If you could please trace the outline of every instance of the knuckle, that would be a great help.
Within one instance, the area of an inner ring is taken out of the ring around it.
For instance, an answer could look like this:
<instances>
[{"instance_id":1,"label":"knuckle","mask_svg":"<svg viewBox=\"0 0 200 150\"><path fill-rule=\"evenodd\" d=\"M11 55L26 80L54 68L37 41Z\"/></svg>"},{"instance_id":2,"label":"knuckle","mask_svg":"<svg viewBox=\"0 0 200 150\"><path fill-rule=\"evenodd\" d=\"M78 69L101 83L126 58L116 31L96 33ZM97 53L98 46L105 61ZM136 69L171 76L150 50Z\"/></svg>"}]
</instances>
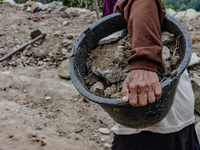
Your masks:
<instances>
[{"instance_id":1,"label":"knuckle","mask_svg":"<svg viewBox=\"0 0 200 150\"><path fill-rule=\"evenodd\" d=\"M140 89L144 89L146 87L146 83L144 82L139 82L138 84L137 82L137 87Z\"/></svg>"},{"instance_id":2,"label":"knuckle","mask_svg":"<svg viewBox=\"0 0 200 150\"><path fill-rule=\"evenodd\" d=\"M137 86L134 84L129 84L129 89L133 90L136 89Z\"/></svg>"},{"instance_id":3,"label":"knuckle","mask_svg":"<svg viewBox=\"0 0 200 150\"><path fill-rule=\"evenodd\" d=\"M152 87L156 84L152 81L150 81L146 84L148 84L148 87Z\"/></svg>"}]
</instances>

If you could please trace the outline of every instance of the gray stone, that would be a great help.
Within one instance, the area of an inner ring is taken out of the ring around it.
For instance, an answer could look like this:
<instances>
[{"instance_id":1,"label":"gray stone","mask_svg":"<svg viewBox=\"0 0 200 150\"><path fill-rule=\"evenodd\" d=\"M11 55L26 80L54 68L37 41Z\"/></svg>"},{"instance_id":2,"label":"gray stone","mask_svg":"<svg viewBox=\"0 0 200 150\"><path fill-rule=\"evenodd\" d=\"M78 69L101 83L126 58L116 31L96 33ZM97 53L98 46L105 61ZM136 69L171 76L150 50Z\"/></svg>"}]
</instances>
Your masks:
<instances>
[{"instance_id":1,"label":"gray stone","mask_svg":"<svg viewBox=\"0 0 200 150\"><path fill-rule=\"evenodd\" d=\"M123 62L125 55L123 52L119 51L115 51L114 56L114 61L118 63L116 64L121 64L119 63Z\"/></svg>"},{"instance_id":2,"label":"gray stone","mask_svg":"<svg viewBox=\"0 0 200 150\"><path fill-rule=\"evenodd\" d=\"M166 31L167 32L162 32L161 37L162 39L162 43L165 44L172 42L175 40L175 35L170 33Z\"/></svg>"},{"instance_id":3,"label":"gray stone","mask_svg":"<svg viewBox=\"0 0 200 150\"><path fill-rule=\"evenodd\" d=\"M182 11L177 13L177 14L173 17L179 21L184 22L188 22L192 20L197 19L199 17L199 13L197 12L193 9L187 9L186 11Z\"/></svg>"},{"instance_id":4,"label":"gray stone","mask_svg":"<svg viewBox=\"0 0 200 150\"><path fill-rule=\"evenodd\" d=\"M39 4L38 3L34 3L31 7L31 12L33 13L37 11L39 7Z\"/></svg>"},{"instance_id":5,"label":"gray stone","mask_svg":"<svg viewBox=\"0 0 200 150\"><path fill-rule=\"evenodd\" d=\"M90 92L94 94L95 95L103 97L104 93L104 87L102 83L100 82L95 83L90 89Z\"/></svg>"},{"instance_id":6,"label":"gray stone","mask_svg":"<svg viewBox=\"0 0 200 150\"><path fill-rule=\"evenodd\" d=\"M49 3L48 7L52 9L57 9L63 6L63 3L61 2L56 1Z\"/></svg>"},{"instance_id":7,"label":"gray stone","mask_svg":"<svg viewBox=\"0 0 200 150\"><path fill-rule=\"evenodd\" d=\"M44 4L41 8L42 11L46 11L48 8L49 4Z\"/></svg>"},{"instance_id":8,"label":"gray stone","mask_svg":"<svg viewBox=\"0 0 200 150\"><path fill-rule=\"evenodd\" d=\"M110 134L110 130L107 128L98 128L98 131L103 134L107 134L106 135Z\"/></svg>"},{"instance_id":9,"label":"gray stone","mask_svg":"<svg viewBox=\"0 0 200 150\"><path fill-rule=\"evenodd\" d=\"M167 48L169 47L163 46L162 53L162 61L164 61L170 58L170 50Z\"/></svg>"},{"instance_id":10,"label":"gray stone","mask_svg":"<svg viewBox=\"0 0 200 150\"><path fill-rule=\"evenodd\" d=\"M105 149L111 149L112 145L108 143L106 143L103 145Z\"/></svg>"},{"instance_id":11,"label":"gray stone","mask_svg":"<svg viewBox=\"0 0 200 150\"><path fill-rule=\"evenodd\" d=\"M47 101L51 100L52 98L48 96L46 96L45 99Z\"/></svg>"},{"instance_id":12,"label":"gray stone","mask_svg":"<svg viewBox=\"0 0 200 150\"><path fill-rule=\"evenodd\" d=\"M61 31L56 31L54 34L54 36L60 36L61 35Z\"/></svg>"},{"instance_id":13,"label":"gray stone","mask_svg":"<svg viewBox=\"0 0 200 150\"><path fill-rule=\"evenodd\" d=\"M31 12L31 7L27 7L27 11L30 12Z\"/></svg>"},{"instance_id":14,"label":"gray stone","mask_svg":"<svg viewBox=\"0 0 200 150\"><path fill-rule=\"evenodd\" d=\"M173 64L171 65L176 65L180 59L180 56L174 56L176 57L172 57L171 63Z\"/></svg>"},{"instance_id":15,"label":"gray stone","mask_svg":"<svg viewBox=\"0 0 200 150\"><path fill-rule=\"evenodd\" d=\"M115 32L112 34L104 38L99 41L99 45L101 45L111 43L116 41L122 38L126 35L127 31L128 30L125 29Z\"/></svg>"},{"instance_id":16,"label":"gray stone","mask_svg":"<svg viewBox=\"0 0 200 150\"><path fill-rule=\"evenodd\" d=\"M121 81L123 74L119 71L113 72L115 71L109 70L104 70L104 71L98 68L97 69L94 65L94 67L92 67L92 72L96 75L100 77L104 77L107 81L113 84L113 83L117 83L117 82Z\"/></svg>"},{"instance_id":17,"label":"gray stone","mask_svg":"<svg viewBox=\"0 0 200 150\"><path fill-rule=\"evenodd\" d=\"M192 54L188 67L195 65L200 63L200 57L198 57L196 53L192 53Z\"/></svg>"},{"instance_id":18,"label":"gray stone","mask_svg":"<svg viewBox=\"0 0 200 150\"><path fill-rule=\"evenodd\" d=\"M63 7L59 7L58 10L61 11L61 12L66 10L68 8L65 6L61 6Z\"/></svg>"},{"instance_id":19,"label":"gray stone","mask_svg":"<svg viewBox=\"0 0 200 150\"><path fill-rule=\"evenodd\" d=\"M105 98L109 98L111 95L115 93L117 89L116 87L117 86L113 84L113 85L105 89L107 90L104 90L104 96Z\"/></svg>"},{"instance_id":20,"label":"gray stone","mask_svg":"<svg viewBox=\"0 0 200 150\"><path fill-rule=\"evenodd\" d=\"M91 11L83 8L79 8L69 7L71 8L67 8L65 11L65 12L70 14L71 13L77 12L80 16L80 14L90 13Z\"/></svg>"},{"instance_id":21,"label":"gray stone","mask_svg":"<svg viewBox=\"0 0 200 150\"><path fill-rule=\"evenodd\" d=\"M166 13L169 15L173 17L174 16L177 14L176 11L172 10L174 9L169 8L167 10L166 8Z\"/></svg>"},{"instance_id":22,"label":"gray stone","mask_svg":"<svg viewBox=\"0 0 200 150\"><path fill-rule=\"evenodd\" d=\"M57 9L56 9L52 11L51 14L59 14L61 12Z\"/></svg>"},{"instance_id":23,"label":"gray stone","mask_svg":"<svg viewBox=\"0 0 200 150\"><path fill-rule=\"evenodd\" d=\"M171 68L171 61L164 61L162 64L163 68L164 66L164 72L165 70L164 75L166 76L170 76L172 71Z\"/></svg>"},{"instance_id":24,"label":"gray stone","mask_svg":"<svg viewBox=\"0 0 200 150\"><path fill-rule=\"evenodd\" d=\"M109 82L113 84L114 83L116 83L122 80L122 77L123 75L121 71L115 71L115 72L111 70L107 70L103 71L103 77Z\"/></svg>"},{"instance_id":25,"label":"gray stone","mask_svg":"<svg viewBox=\"0 0 200 150\"><path fill-rule=\"evenodd\" d=\"M24 4L24 6L25 8L30 7L36 2L30 0L28 1Z\"/></svg>"},{"instance_id":26,"label":"gray stone","mask_svg":"<svg viewBox=\"0 0 200 150\"><path fill-rule=\"evenodd\" d=\"M98 82L99 80L99 78L92 73L90 74L84 78L85 83L90 86L91 86Z\"/></svg>"},{"instance_id":27,"label":"gray stone","mask_svg":"<svg viewBox=\"0 0 200 150\"><path fill-rule=\"evenodd\" d=\"M68 52L69 51L65 48L62 48L62 54L67 54Z\"/></svg>"},{"instance_id":28,"label":"gray stone","mask_svg":"<svg viewBox=\"0 0 200 150\"><path fill-rule=\"evenodd\" d=\"M47 26L47 23L41 23L41 26Z\"/></svg>"},{"instance_id":29,"label":"gray stone","mask_svg":"<svg viewBox=\"0 0 200 150\"><path fill-rule=\"evenodd\" d=\"M113 94L109 97L112 99L117 99L121 98L121 92Z\"/></svg>"},{"instance_id":30,"label":"gray stone","mask_svg":"<svg viewBox=\"0 0 200 150\"><path fill-rule=\"evenodd\" d=\"M125 50L125 46L119 45L117 47L117 51L124 51Z\"/></svg>"},{"instance_id":31,"label":"gray stone","mask_svg":"<svg viewBox=\"0 0 200 150\"><path fill-rule=\"evenodd\" d=\"M41 66L45 63L42 61L38 61L38 65Z\"/></svg>"},{"instance_id":32,"label":"gray stone","mask_svg":"<svg viewBox=\"0 0 200 150\"><path fill-rule=\"evenodd\" d=\"M65 54L67 55L65 55L67 59L69 59L71 55L69 52L67 53Z\"/></svg>"},{"instance_id":33,"label":"gray stone","mask_svg":"<svg viewBox=\"0 0 200 150\"><path fill-rule=\"evenodd\" d=\"M64 61L63 61L57 70L57 74L61 77L63 78L70 79L69 70L69 59L68 59Z\"/></svg>"},{"instance_id":34,"label":"gray stone","mask_svg":"<svg viewBox=\"0 0 200 150\"><path fill-rule=\"evenodd\" d=\"M64 46L68 46L73 45L73 41L68 39L63 39L62 44Z\"/></svg>"},{"instance_id":35,"label":"gray stone","mask_svg":"<svg viewBox=\"0 0 200 150\"><path fill-rule=\"evenodd\" d=\"M43 4L39 2L35 2L37 3L39 7L38 6L38 10L41 10L43 6Z\"/></svg>"},{"instance_id":36,"label":"gray stone","mask_svg":"<svg viewBox=\"0 0 200 150\"><path fill-rule=\"evenodd\" d=\"M25 89L22 91L25 93L29 92Z\"/></svg>"},{"instance_id":37,"label":"gray stone","mask_svg":"<svg viewBox=\"0 0 200 150\"><path fill-rule=\"evenodd\" d=\"M65 21L61 24L64 26L68 25L69 21Z\"/></svg>"},{"instance_id":38,"label":"gray stone","mask_svg":"<svg viewBox=\"0 0 200 150\"><path fill-rule=\"evenodd\" d=\"M72 35L67 35L68 40L69 39L73 39L75 37Z\"/></svg>"}]
</instances>

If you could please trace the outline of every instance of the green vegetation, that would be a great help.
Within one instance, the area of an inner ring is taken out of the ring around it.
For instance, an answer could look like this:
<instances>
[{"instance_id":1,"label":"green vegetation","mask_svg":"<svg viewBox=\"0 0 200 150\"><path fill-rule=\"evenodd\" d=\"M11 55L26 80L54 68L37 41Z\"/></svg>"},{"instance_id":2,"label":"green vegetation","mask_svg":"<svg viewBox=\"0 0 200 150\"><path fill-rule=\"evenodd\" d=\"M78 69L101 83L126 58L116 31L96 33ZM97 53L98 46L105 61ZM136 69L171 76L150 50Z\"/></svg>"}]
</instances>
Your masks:
<instances>
[{"instance_id":1,"label":"green vegetation","mask_svg":"<svg viewBox=\"0 0 200 150\"><path fill-rule=\"evenodd\" d=\"M192 8L199 12L200 10L200 0L165 0L166 4L168 5L172 5L174 6L176 11L183 11L187 9Z\"/></svg>"}]
</instances>

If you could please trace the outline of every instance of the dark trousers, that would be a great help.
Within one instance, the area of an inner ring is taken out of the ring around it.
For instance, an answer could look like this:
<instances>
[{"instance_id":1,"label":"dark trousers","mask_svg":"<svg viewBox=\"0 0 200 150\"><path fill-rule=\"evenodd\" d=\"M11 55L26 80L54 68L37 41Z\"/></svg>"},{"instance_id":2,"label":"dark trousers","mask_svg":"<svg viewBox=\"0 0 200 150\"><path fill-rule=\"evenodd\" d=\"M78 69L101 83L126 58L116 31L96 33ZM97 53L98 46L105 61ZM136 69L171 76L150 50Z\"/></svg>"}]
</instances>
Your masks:
<instances>
[{"instance_id":1,"label":"dark trousers","mask_svg":"<svg viewBox=\"0 0 200 150\"><path fill-rule=\"evenodd\" d=\"M142 132L138 134L126 135L115 135L114 138L112 150L200 150L199 142L198 141L194 126L194 123L178 132L167 134L163 134L155 133L148 131L142 131Z\"/></svg>"}]
</instances>

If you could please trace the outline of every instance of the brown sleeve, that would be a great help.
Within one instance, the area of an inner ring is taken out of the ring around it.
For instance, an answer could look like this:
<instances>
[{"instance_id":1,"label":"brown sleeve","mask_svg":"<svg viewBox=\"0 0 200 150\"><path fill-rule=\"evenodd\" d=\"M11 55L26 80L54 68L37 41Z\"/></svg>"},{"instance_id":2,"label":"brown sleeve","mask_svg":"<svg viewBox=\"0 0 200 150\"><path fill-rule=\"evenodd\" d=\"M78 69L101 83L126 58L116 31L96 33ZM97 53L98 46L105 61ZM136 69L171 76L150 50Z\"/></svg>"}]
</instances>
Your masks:
<instances>
[{"instance_id":1,"label":"brown sleeve","mask_svg":"<svg viewBox=\"0 0 200 150\"><path fill-rule=\"evenodd\" d=\"M117 12L121 13L124 17L128 24L128 32L129 32L132 43L131 57L129 58L128 62L131 66L130 70L142 69L157 72L157 68L162 62L162 47L163 47L161 39L161 27L164 17L166 13L163 9L160 0L122 0L117 4L116 8L116 12Z\"/></svg>"}]
</instances>

